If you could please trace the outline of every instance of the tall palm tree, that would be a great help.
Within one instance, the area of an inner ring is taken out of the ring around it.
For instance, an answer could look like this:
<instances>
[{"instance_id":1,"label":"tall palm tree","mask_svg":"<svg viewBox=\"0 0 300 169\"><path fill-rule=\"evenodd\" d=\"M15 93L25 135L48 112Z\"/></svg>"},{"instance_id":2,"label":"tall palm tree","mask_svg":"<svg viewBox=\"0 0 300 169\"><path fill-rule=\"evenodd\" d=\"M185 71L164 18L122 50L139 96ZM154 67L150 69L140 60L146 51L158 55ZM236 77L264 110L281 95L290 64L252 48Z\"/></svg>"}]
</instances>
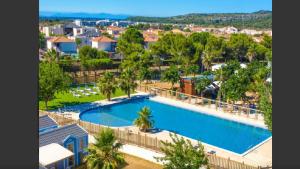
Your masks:
<instances>
[{"instance_id":1,"label":"tall palm tree","mask_svg":"<svg viewBox=\"0 0 300 169\"><path fill-rule=\"evenodd\" d=\"M137 87L137 83L135 82L136 78L136 76L133 70L134 69L128 68L126 69L121 73L120 80L120 87L123 91L127 93L129 99L130 97L131 91L135 91L133 90Z\"/></svg>"},{"instance_id":2,"label":"tall palm tree","mask_svg":"<svg viewBox=\"0 0 300 169\"><path fill-rule=\"evenodd\" d=\"M115 79L113 74L110 72L105 72L105 74L100 78L98 83L97 86L99 87L100 91L103 95L105 95L109 102L111 99L111 95L115 93L117 88L117 83L116 79Z\"/></svg>"},{"instance_id":3,"label":"tall palm tree","mask_svg":"<svg viewBox=\"0 0 300 169\"><path fill-rule=\"evenodd\" d=\"M108 128L107 129L103 129L95 138L96 142L92 144L88 147L88 151L89 153L84 159L85 162L87 162L87 168L92 169L114 169L118 168L118 166L125 162L124 158L121 153L118 152L118 149L121 148L122 144L116 141L116 138L114 134L112 129Z\"/></svg>"},{"instance_id":4,"label":"tall palm tree","mask_svg":"<svg viewBox=\"0 0 300 169\"><path fill-rule=\"evenodd\" d=\"M138 111L138 115L139 115L137 119L135 119L134 124L135 125L142 131L144 132L148 131L146 130L153 127L153 125L154 121L152 120L151 119L151 112L149 108L147 107L143 107L139 113Z\"/></svg>"}]
</instances>

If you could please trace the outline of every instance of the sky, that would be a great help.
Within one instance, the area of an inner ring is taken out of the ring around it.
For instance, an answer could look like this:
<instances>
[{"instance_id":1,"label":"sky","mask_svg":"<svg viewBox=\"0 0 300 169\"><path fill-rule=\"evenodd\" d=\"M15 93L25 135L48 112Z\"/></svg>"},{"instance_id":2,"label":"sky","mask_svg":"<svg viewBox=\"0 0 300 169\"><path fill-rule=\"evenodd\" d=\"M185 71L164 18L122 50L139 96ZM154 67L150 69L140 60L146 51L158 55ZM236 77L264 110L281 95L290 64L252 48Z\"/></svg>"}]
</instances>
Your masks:
<instances>
[{"instance_id":1,"label":"sky","mask_svg":"<svg viewBox=\"0 0 300 169\"><path fill-rule=\"evenodd\" d=\"M52 12L76 12L99 13L124 14L130 15L147 16L172 16L185 14L192 13L228 13L241 12L245 13L250 12L254 12L260 10L272 10L272 0L39 0L39 10L45 12L43 11Z\"/></svg>"}]
</instances>

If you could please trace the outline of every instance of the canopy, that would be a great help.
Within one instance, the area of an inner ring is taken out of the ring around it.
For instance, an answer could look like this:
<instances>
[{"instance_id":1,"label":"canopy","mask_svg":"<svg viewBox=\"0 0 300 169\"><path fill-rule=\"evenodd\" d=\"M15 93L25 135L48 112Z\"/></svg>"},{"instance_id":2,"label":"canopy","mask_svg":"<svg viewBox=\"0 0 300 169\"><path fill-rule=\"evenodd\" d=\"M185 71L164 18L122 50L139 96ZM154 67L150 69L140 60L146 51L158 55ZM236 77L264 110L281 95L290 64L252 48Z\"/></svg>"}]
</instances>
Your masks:
<instances>
[{"instance_id":1,"label":"canopy","mask_svg":"<svg viewBox=\"0 0 300 169\"><path fill-rule=\"evenodd\" d=\"M46 166L54 163L67 158L73 155L73 152L72 152L67 149L56 143L51 143L53 144L50 144L43 146L39 148L39 163L44 166Z\"/></svg>"}]
</instances>

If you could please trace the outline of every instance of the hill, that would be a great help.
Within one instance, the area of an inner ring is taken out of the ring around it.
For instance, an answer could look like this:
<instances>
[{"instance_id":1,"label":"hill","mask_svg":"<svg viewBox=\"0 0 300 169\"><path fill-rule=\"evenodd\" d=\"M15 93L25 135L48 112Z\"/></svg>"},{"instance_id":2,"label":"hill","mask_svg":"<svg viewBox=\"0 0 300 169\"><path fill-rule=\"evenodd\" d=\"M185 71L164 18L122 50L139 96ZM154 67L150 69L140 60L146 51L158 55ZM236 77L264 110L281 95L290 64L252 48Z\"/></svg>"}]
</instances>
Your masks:
<instances>
[{"instance_id":1,"label":"hill","mask_svg":"<svg viewBox=\"0 0 300 169\"><path fill-rule=\"evenodd\" d=\"M242 28L268 29L272 29L272 11L261 10L256 12L250 13L215 13L207 14L193 13L189 14L170 17L149 17L139 16L129 17L128 20L138 22L147 22L157 23L180 24L194 24L204 26L217 26L215 27L222 26L234 26L241 29Z\"/></svg>"}]
</instances>

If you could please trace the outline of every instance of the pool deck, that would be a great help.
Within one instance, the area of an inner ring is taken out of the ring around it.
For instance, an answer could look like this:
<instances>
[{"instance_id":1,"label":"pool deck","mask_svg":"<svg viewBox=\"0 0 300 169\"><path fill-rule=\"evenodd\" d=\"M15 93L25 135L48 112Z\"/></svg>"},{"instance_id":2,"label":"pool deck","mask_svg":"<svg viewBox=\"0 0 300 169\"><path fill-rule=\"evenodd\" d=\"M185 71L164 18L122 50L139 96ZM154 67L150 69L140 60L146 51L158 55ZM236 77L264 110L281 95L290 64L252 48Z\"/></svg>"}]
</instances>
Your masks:
<instances>
[{"instance_id":1,"label":"pool deck","mask_svg":"<svg viewBox=\"0 0 300 169\"><path fill-rule=\"evenodd\" d=\"M208 152L212 150L216 152L216 155L233 160L256 166L272 166L272 137L262 143L252 149L246 153L241 155L227 150L204 143L202 143L204 146L204 150ZM222 118L239 122L246 124L264 128L266 128L261 116L258 120L253 119L243 116L239 116L232 113L227 113L217 110L213 106L209 107L203 106L198 106L180 101L158 96L150 97L151 100L191 110L196 111L200 111L204 113ZM157 152L135 146L130 145L125 145L122 150L127 153L133 155L146 159L153 162L157 161L153 159L153 156L157 156ZM155 134L148 133L149 136L158 138L161 140L170 140L169 131L164 131L164 130ZM122 102L124 100L114 98L112 101L103 100L101 101L95 101L101 105L106 105L113 104L118 102ZM130 130L135 133L139 132L138 128L134 126L127 127L118 127L122 130ZM79 119L79 113L75 113L69 112L71 118L75 119ZM149 94L140 92L132 95L132 96L143 95L147 95ZM182 136L190 140L191 140L194 145L198 142L196 140ZM121 96L120 98L126 98L126 96Z\"/></svg>"}]
</instances>

